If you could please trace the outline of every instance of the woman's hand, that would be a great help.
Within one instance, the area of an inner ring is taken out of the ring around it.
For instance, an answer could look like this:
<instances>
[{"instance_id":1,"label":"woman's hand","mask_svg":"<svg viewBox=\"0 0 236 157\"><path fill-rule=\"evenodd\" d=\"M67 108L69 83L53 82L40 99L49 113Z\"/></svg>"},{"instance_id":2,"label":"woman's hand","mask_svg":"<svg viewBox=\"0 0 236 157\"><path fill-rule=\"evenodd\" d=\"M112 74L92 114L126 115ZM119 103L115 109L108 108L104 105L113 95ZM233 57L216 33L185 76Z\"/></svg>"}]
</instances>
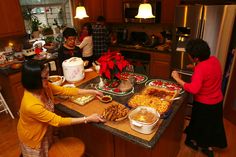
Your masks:
<instances>
[{"instance_id":1,"label":"woman's hand","mask_svg":"<svg viewBox=\"0 0 236 157\"><path fill-rule=\"evenodd\" d=\"M101 97L103 97L103 93L97 90L91 89L78 89L78 94L92 94L97 95Z\"/></svg>"},{"instance_id":2,"label":"woman's hand","mask_svg":"<svg viewBox=\"0 0 236 157\"><path fill-rule=\"evenodd\" d=\"M97 96L103 97L105 95L103 93L97 90L93 90L94 94L99 95Z\"/></svg>"},{"instance_id":3,"label":"woman's hand","mask_svg":"<svg viewBox=\"0 0 236 157\"><path fill-rule=\"evenodd\" d=\"M105 122L106 120L102 118L99 114L95 113L96 114L93 114L89 116L86 118L87 122Z\"/></svg>"},{"instance_id":4,"label":"woman's hand","mask_svg":"<svg viewBox=\"0 0 236 157\"><path fill-rule=\"evenodd\" d=\"M183 87L185 83L180 77L179 73L176 71L172 71L172 74L171 75L176 81L178 83Z\"/></svg>"},{"instance_id":5,"label":"woman's hand","mask_svg":"<svg viewBox=\"0 0 236 157\"><path fill-rule=\"evenodd\" d=\"M172 72L171 76L176 80L180 78L179 73L176 71L172 71Z\"/></svg>"}]
</instances>

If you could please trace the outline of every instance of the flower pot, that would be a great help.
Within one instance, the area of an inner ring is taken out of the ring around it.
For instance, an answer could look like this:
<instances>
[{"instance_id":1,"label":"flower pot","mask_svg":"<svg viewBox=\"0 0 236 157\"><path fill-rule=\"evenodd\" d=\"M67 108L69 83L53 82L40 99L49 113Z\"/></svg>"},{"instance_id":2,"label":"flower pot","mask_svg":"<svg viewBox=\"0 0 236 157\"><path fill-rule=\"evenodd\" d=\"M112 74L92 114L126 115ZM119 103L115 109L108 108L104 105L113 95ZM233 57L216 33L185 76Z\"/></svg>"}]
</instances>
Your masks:
<instances>
[{"instance_id":1,"label":"flower pot","mask_svg":"<svg viewBox=\"0 0 236 157\"><path fill-rule=\"evenodd\" d=\"M32 33L32 37L35 38L39 38L40 37L39 33L40 35L39 31L35 31Z\"/></svg>"}]
</instances>

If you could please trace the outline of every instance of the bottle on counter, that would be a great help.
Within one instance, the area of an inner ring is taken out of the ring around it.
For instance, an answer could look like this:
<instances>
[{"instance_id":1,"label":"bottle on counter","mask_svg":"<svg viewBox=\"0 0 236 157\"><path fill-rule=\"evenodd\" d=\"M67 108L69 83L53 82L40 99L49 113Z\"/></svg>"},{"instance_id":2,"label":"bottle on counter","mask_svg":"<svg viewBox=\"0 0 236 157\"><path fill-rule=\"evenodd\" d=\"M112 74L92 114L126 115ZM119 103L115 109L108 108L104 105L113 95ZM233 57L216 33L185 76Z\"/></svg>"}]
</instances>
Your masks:
<instances>
[{"instance_id":1,"label":"bottle on counter","mask_svg":"<svg viewBox=\"0 0 236 157\"><path fill-rule=\"evenodd\" d=\"M123 41L126 41L128 37L128 31L125 27L123 30Z\"/></svg>"}]
</instances>

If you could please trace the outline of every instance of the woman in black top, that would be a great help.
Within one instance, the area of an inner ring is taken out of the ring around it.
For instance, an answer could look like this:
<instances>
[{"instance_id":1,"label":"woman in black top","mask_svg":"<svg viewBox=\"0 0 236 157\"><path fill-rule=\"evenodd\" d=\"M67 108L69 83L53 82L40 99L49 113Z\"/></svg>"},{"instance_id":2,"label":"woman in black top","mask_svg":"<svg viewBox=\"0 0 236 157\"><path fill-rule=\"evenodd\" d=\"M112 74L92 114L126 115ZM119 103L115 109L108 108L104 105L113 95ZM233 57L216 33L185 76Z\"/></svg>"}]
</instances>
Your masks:
<instances>
[{"instance_id":1,"label":"woman in black top","mask_svg":"<svg viewBox=\"0 0 236 157\"><path fill-rule=\"evenodd\" d=\"M77 38L77 33L75 29L67 27L63 32L63 36L65 41L63 45L62 44L58 51L59 64L61 73L62 75L62 63L63 61L72 57L82 57L82 53L80 48L75 45Z\"/></svg>"}]
</instances>

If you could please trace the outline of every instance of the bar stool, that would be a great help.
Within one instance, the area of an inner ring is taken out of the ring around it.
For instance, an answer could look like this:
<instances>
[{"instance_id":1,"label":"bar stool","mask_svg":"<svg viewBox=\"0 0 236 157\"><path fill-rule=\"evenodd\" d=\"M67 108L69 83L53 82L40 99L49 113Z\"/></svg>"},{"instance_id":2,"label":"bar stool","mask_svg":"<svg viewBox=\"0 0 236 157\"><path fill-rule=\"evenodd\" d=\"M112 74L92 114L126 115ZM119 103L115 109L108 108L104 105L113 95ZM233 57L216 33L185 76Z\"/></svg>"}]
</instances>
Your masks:
<instances>
[{"instance_id":1,"label":"bar stool","mask_svg":"<svg viewBox=\"0 0 236 157\"><path fill-rule=\"evenodd\" d=\"M57 141L57 142L53 144L49 150L48 155L48 157L79 157L83 156L85 150L85 146L83 142L79 139L74 137L67 137L62 139L61 139Z\"/></svg>"},{"instance_id":2,"label":"bar stool","mask_svg":"<svg viewBox=\"0 0 236 157\"><path fill-rule=\"evenodd\" d=\"M1 93L1 89L2 89L0 85L0 113L4 112L9 113L12 118L13 120L14 118L14 117L7 104Z\"/></svg>"}]
</instances>

